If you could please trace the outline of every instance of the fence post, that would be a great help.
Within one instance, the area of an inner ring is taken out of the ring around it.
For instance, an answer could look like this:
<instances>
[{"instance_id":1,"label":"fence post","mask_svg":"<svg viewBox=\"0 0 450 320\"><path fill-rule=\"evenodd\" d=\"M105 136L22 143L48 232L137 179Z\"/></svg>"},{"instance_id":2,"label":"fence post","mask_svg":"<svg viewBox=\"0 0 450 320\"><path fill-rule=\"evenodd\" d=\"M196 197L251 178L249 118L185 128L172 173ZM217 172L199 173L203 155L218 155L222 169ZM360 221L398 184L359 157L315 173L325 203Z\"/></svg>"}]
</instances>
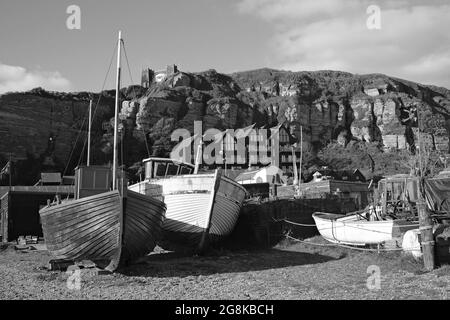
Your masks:
<instances>
[{"instance_id":1,"label":"fence post","mask_svg":"<svg viewBox=\"0 0 450 320\"><path fill-rule=\"evenodd\" d=\"M431 218L430 213L426 206L424 192L424 179L421 179L419 185L419 198L417 202L417 206L419 219L419 229L421 233L421 243L423 255L424 268L428 271L432 271L435 267L434 244L433 227L433 223Z\"/></svg>"}]
</instances>

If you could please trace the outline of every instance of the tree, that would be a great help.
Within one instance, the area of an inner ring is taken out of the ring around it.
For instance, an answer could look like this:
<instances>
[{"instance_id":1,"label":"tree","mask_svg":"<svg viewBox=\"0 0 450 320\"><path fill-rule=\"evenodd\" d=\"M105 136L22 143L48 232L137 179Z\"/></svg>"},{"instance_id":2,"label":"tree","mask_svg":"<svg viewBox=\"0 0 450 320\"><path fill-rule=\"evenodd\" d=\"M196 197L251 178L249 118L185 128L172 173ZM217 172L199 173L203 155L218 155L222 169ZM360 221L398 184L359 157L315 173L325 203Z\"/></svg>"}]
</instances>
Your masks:
<instances>
[{"instance_id":1,"label":"tree","mask_svg":"<svg viewBox=\"0 0 450 320\"><path fill-rule=\"evenodd\" d=\"M351 141L347 146L343 146L335 142L330 143L319 152L318 157L329 167L334 170L351 170L358 169L370 172L373 175L379 175L383 176L401 173L409 173L409 168L405 164L411 156L410 151L393 149L389 150L383 150L379 143L375 142Z\"/></svg>"},{"instance_id":2,"label":"tree","mask_svg":"<svg viewBox=\"0 0 450 320\"><path fill-rule=\"evenodd\" d=\"M422 144L422 150L419 152L412 153L406 150L401 153L401 157L399 163L404 167L409 170L409 173L417 176L432 177L440 171L445 168L445 163L442 161L440 153L438 151L434 150L428 145Z\"/></svg>"}]
</instances>

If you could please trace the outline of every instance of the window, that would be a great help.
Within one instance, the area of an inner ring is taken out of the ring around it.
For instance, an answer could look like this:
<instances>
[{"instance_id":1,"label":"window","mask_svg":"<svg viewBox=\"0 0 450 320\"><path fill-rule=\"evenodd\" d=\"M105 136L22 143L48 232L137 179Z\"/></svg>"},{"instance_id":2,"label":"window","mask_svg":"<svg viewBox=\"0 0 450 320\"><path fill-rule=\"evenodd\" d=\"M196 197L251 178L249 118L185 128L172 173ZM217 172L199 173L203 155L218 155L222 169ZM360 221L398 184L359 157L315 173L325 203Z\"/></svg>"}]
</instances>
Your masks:
<instances>
[{"instance_id":1,"label":"window","mask_svg":"<svg viewBox=\"0 0 450 320\"><path fill-rule=\"evenodd\" d=\"M182 165L180 172L181 175L190 174L192 173L193 169L191 167L183 166Z\"/></svg>"},{"instance_id":2,"label":"window","mask_svg":"<svg viewBox=\"0 0 450 320\"><path fill-rule=\"evenodd\" d=\"M166 176L173 176L177 175L179 168L179 166L173 163L169 163L167 166Z\"/></svg>"},{"instance_id":3,"label":"window","mask_svg":"<svg viewBox=\"0 0 450 320\"><path fill-rule=\"evenodd\" d=\"M280 141L281 143L285 143L289 142L289 137L287 133L284 129L280 129Z\"/></svg>"},{"instance_id":4,"label":"window","mask_svg":"<svg viewBox=\"0 0 450 320\"><path fill-rule=\"evenodd\" d=\"M157 177L164 177L166 173L166 168L167 164L165 163L159 163L155 162L154 165L154 175L152 175L156 178Z\"/></svg>"}]
</instances>

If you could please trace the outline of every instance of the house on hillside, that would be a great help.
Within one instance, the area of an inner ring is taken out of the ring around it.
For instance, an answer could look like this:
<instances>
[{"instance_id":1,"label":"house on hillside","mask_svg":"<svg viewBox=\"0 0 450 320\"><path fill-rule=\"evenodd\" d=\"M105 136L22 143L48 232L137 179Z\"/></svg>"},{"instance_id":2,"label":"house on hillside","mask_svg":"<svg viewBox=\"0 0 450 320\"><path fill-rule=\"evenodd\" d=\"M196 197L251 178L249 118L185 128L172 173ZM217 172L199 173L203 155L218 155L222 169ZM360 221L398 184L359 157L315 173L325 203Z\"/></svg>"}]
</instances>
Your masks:
<instances>
[{"instance_id":1,"label":"house on hillside","mask_svg":"<svg viewBox=\"0 0 450 320\"><path fill-rule=\"evenodd\" d=\"M313 182L316 182L330 180L348 181L355 182L366 182L366 179L362 172L359 169L351 170L334 171L327 168L322 169L317 171L313 174Z\"/></svg>"},{"instance_id":2,"label":"house on hillside","mask_svg":"<svg viewBox=\"0 0 450 320\"><path fill-rule=\"evenodd\" d=\"M233 159L233 163L226 163L226 157L219 162L211 164L206 164L203 166L211 171L219 167L225 169L225 166L235 171L241 169L246 169L250 167L263 168L270 164L281 169L286 176L292 176L294 171L293 165L294 161L299 169L301 152L297 137L284 125L279 125L268 129L262 128L255 128L243 139L244 145L242 148L237 148L237 141L236 137L225 136L222 142L222 150Z\"/></svg>"},{"instance_id":3,"label":"house on hillside","mask_svg":"<svg viewBox=\"0 0 450 320\"><path fill-rule=\"evenodd\" d=\"M388 85L386 84L381 84L377 85L374 85L364 86L363 90L366 95L372 96L376 96L388 93Z\"/></svg>"}]
</instances>

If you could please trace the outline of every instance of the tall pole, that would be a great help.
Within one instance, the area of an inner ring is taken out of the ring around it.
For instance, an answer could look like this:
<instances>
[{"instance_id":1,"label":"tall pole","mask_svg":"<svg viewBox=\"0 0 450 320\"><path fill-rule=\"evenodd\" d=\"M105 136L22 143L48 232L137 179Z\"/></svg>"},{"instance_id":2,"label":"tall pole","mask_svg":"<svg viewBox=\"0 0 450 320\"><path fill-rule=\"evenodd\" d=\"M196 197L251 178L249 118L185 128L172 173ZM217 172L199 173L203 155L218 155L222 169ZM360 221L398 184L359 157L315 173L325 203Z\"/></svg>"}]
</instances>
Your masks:
<instances>
[{"instance_id":1,"label":"tall pole","mask_svg":"<svg viewBox=\"0 0 450 320\"><path fill-rule=\"evenodd\" d=\"M9 156L9 190L11 193L12 183L12 153L10 153Z\"/></svg>"},{"instance_id":2,"label":"tall pole","mask_svg":"<svg viewBox=\"0 0 450 320\"><path fill-rule=\"evenodd\" d=\"M298 180L298 174L297 170L296 157L294 146L291 146L292 161L293 165L293 182L294 188L298 183L297 178Z\"/></svg>"},{"instance_id":3,"label":"tall pole","mask_svg":"<svg viewBox=\"0 0 450 320\"><path fill-rule=\"evenodd\" d=\"M223 156L225 169L225 174L223 175L227 176L227 161L226 144L226 137L227 131L226 129L222 135L221 134L223 152ZM225 139L224 137L225 134Z\"/></svg>"},{"instance_id":4,"label":"tall pole","mask_svg":"<svg viewBox=\"0 0 450 320\"><path fill-rule=\"evenodd\" d=\"M423 257L424 266L427 271L432 271L435 267L434 244L433 227L433 223L431 218L430 213L427 209L425 201L424 182L424 176L422 160L422 143L420 128L420 121L419 112L417 109L418 129L419 151L419 169L420 175L419 186L419 198L417 202L417 207L419 219L419 229L421 233L421 242Z\"/></svg>"},{"instance_id":5,"label":"tall pole","mask_svg":"<svg viewBox=\"0 0 450 320\"><path fill-rule=\"evenodd\" d=\"M301 185L302 173L302 169L303 151L303 128L304 127L300 126L300 155L299 172L299 176L298 181L299 189L298 187L299 193L300 195L301 193L301 188L300 190Z\"/></svg>"},{"instance_id":6,"label":"tall pole","mask_svg":"<svg viewBox=\"0 0 450 320\"><path fill-rule=\"evenodd\" d=\"M224 163L225 171L224 175L227 176L227 164L226 155L224 158Z\"/></svg>"},{"instance_id":7,"label":"tall pole","mask_svg":"<svg viewBox=\"0 0 450 320\"><path fill-rule=\"evenodd\" d=\"M120 88L121 66L121 52L122 38L121 31L119 31L118 43L117 64L116 90L115 104L114 125L114 142L113 165L113 190L117 190L117 180L116 182L117 177L118 157L119 150L118 145L118 120L120 93Z\"/></svg>"},{"instance_id":8,"label":"tall pole","mask_svg":"<svg viewBox=\"0 0 450 320\"><path fill-rule=\"evenodd\" d=\"M202 158L202 148L203 140L201 140L198 146L195 162L194 174L198 174L199 169L201 160Z\"/></svg>"},{"instance_id":9,"label":"tall pole","mask_svg":"<svg viewBox=\"0 0 450 320\"><path fill-rule=\"evenodd\" d=\"M88 134L88 143L87 160L87 166L90 166L90 161L91 143L91 135L92 117L92 104L93 102L91 98L89 106L89 117Z\"/></svg>"}]
</instances>

